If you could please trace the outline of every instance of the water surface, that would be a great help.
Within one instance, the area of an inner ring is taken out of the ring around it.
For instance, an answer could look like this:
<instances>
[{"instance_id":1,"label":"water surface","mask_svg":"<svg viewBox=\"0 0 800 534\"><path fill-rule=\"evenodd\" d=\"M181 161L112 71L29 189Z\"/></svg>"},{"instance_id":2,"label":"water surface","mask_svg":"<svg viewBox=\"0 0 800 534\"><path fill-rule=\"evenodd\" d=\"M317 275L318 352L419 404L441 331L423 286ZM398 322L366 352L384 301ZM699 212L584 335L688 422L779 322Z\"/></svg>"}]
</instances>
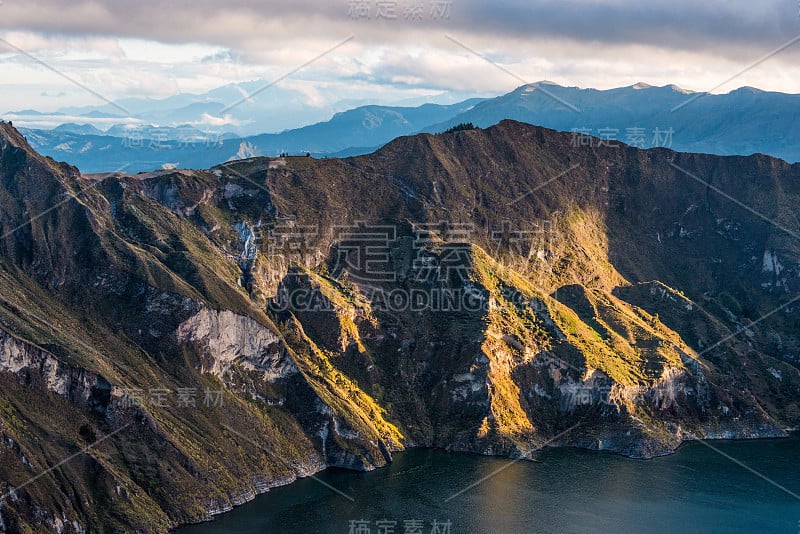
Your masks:
<instances>
[{"instance_id":1,"label":"water surface","mask_svg":"<svg viewBox=\"0 0 800 534\"><path fill-rule=\"evenodd\" d=\"M800 495L800 436L779 440L709 442L718 452L701 443L685 444L675 455L649 460L633 460L609 453L570 449L549 449L538 454L539 463L430 450L414 450L397 454L391 466L364 474L330 468L317 477L353 498L353 502L310 478L271 491L209 523L180 528L179 534L238 533L365 533L393 532L379 529L379 521L386 520L396 533L413 532L489 533L570 532L787 532L795 534L800 531L800 499L786 492ZM484 481L458 496L452 496L485 477ZM730 459L726 455L756 471L770 482Z\"/></svg>"}]
</instances>

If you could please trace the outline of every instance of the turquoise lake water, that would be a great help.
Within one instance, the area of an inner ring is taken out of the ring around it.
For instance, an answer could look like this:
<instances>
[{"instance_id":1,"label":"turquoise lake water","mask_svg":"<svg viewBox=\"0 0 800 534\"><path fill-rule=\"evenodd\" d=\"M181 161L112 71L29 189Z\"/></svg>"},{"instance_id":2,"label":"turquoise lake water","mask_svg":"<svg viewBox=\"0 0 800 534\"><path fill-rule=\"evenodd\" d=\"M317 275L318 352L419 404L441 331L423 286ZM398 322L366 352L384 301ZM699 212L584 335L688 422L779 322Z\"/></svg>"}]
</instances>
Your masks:
<instances>
[{"instance_id":1,"label":"turquoise lake water","mask_svg":"<svg viewBox=\"0 0 800 534\"><path fill-rule=\"evenodd\" d=\"M675 455L649 460L633 460L609 453L570 449L549 449L537 454L538 463L431 450L415 450L396 454L392 465L366 474L330 468L316 477L347 495L347 499L310 477L271 491L213 521L180 529L179 534L240 533L396 533L415 532L432 533L627 532L800 532L800 435L789 439L709 442L718 452L701 443L686 443ZM482 479L487 479L457 496L453 496Z\"/></svg>"}]
</instances>

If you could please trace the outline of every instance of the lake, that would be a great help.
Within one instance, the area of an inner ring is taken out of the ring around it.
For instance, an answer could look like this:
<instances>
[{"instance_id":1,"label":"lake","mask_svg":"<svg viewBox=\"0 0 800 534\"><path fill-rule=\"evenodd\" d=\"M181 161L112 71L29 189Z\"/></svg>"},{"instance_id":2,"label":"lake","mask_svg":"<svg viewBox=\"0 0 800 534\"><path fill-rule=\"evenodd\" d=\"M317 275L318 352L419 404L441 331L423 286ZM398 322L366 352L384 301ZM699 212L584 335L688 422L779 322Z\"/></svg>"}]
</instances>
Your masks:
<instances>
[{"instance_id":1,"label":"lake","mask_svg":"<svg viewBox=\"0 0 800 534\"><path fill-rule=\"evenodd\" d=\"M570 449L548 449L537 454L538 463L426 449L397 453L391 466L364 474L330 468L316 477L347 495L347 499L310 477L269 492L211 522L180 528L179 534L240 533L389 533L420 532L424 533L643 532L800 532L800 499L789 493L800 495L800 436L794 435L786 440L709 441L716 451L701 443L684 444L675 455L648 460L633 460L609 453ZM463 490L484 478L484 482Z\"/></svg>"}]
</instances>

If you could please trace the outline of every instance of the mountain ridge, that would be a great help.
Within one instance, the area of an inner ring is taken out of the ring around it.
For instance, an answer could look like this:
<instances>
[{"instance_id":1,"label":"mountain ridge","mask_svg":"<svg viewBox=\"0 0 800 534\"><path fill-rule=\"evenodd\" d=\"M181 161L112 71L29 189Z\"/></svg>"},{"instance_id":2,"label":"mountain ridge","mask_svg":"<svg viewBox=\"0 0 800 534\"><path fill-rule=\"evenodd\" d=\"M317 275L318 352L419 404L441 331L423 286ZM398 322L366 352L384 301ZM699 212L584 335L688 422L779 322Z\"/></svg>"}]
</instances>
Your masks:
<instances>
[{"instance_id":1,"label":"mountain ridge","mask_svg":"<svg viewBox=\"0 0 800 534\"><path fill-rule=\"evenodd\" d=\"M707 153L723 155L748 155L761 152L792 162L800 161L800 154L797 150L800 131L796 126L800 115L800 95L765 91L743 87L724 94L688 91L673 85L639 88L633 86L604 90L549 85L546 92L537 91L537 84L524 85L505 95L477 104L474 108L447 121L429 126L425 131L438 132L461 122L469 122L484 128L505 119L513 119L563 131L570 131L635 144L638 148L665 147L684 152Z\"/></svg>"},{"instance_id":2,"label":"mountain ridge","mask_svg":"<svg viewBox=\"0 0 800 534\"><path fill-rule=\"evenodd\" d=\"M573 133L573 144L597 142L615 143L622 142L641 148L664 147L686 152L732 155L768 154L793 162L800 161L800 131L796 126L800 117L800 96L744 87L722 94L695 92L672 85L658 87L640 83L629 86L605 90L561 86L553 83L538 82L521 86L507 94L488 99L469 99L453 105L426 104L415 107L380 106L368 105L337 113L329 120L273 134L253 135L236 140L220 133L198 134L196 129L157 128L133 131L121 141L108 135L90 136L63 131L28 130L30 141L38 151L60 159L65 157L88 172L110 171L129 163L134 171L150 171L165 164L182 168L206 168L238 156L243 144L255 148L257 154L266 156L284 153L339 157L369 153L398 136L423 132L438 133L460 123L471 123L486 128L507 118ZM189 117L181 117L177 124L192 122ZM124 132L117 128L115 136Z\"/></svg>"},{"instance_id":3,"label":"mountain ridge","mask_svg":"<svg viewBox=\"0 0 800 534\"><path fill-rule=\"evenodd\" d=\"M9 124L0 124L0 381L2 495L0 521L12 533L39 523L66 529L165 531L178 524L206 519L273 487L330 466L367 470L387 464L393 451L417 445L530 459L541 446L578 446L646 458L668 453L688 439L776 437L800 422L800 352L796 320L800 250L791 235L800 227L793 209L800 197L800 166L766 156L721 157L624 146L573 146L571 135L506 119L492 128L399 137L372 154L345 158L254 158L221 164L206 171L168 170L145 174L83 175L75 168L38 155ZM26 480L95 440L108 435L98 448L28 485ZM195 407L177 404L175 392L195 388ZM204 402L208 391L223 391L224 406ZM747 201L758 216L718 192Z\"/></svg>"},{"instance_id":4,"label":"mountain ridge","mask_svg":"<svg viewBox=\"0 0 800 534\"><path fill-rule=\"evenodd\" d=\"M238 138L229 133L210 131L204 132L191 125L182 127L137 126L117 125L104 132L89 134L75 132L76 128L63 125L51 131L30 129L23 130L34 147L41 152L56 158L66 158L90 173L112 171L123 167L132 172L151 171L166 165L188 168L206 168L230 159L235 159L242 146L252 147L260 155L277 155L284 152L296 154L334 155L346 151L362 153L374 150L352 148L384 143L400 135L415 133L428 124L430 120L441 120L470 107L481 99L469 99L452 105L426 104L418 107L364 106L335 114L331 120L273 134L261 134Z\"/></svg>"}]
</instances>

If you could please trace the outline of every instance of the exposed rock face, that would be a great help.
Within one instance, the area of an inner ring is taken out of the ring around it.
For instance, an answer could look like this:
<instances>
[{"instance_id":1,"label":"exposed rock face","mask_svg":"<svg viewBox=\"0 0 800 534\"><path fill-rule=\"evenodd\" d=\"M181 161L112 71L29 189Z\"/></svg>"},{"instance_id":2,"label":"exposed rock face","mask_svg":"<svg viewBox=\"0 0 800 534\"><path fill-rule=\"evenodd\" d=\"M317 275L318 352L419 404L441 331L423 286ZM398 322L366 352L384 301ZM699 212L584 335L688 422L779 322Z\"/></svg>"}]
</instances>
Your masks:
<instances>
[{"instance_id":1,"label":"exposed rock face","mask_svg":"<svg viewBox=\"0 0 800 534\"><path fill-rule=\"evenodd\" d=\"M0 330L0 370L18 375L30 372L43 382L39 385L47 389L67 398L72 402L87 409L104 410L111 398L112 386L103 377L79 367L73 367L60 361L52 354L13 337L6 332Z\"/></svg>"},{"instance_id":2,"label":"exposed rock face","mask_svg":"<svg viewBox=\"0 0 800 534\"><path fill-rule=\"evenodd\" d=\"M299 372L297 368L289 356L280 338L267 328L249 317L238 315L228 310L216 311L204 308L196 315L179 325L176 333L179 343L196 343L199 349L199 353L208 358L210 364L203 367L200 371L223 377L234 362L243 363L243 369L260 371L264 380L272 382L280 378L286 378Z\"/></svg>"},{"instance_id":3,"label":"exposed rock face","mask_svg":"<svg viewBox=\"0 0 800 534\"><path fill-rule=\"evenodd\" d=\"M609 147L585 149L571 146L569 135L508 121L490 129L400 138L373 155L340 160L254 158L203 171L166 171L134 176L109 175L92 184L73 168L36 155L14 129L0 123L0 435L0 493L19 486L14 499L0 503L2 529L22 532L43 516L55 531L159 531L225 511L269 489L330 466L364 470L386 465L394 451L419 445L528 458L545 443L603 449L643 458L668 453L688 438L777 436L800 422L800 354L794 296L800 289L800 246L776 228L686 176L678 167L706 179L793 232L800 230L790 209L800 201L800 168L767 157L728 158ZM24 481L89 445L86 455L23 488ZM46 211L69 195L80 197Z\"/></svg>"}]
</instances>

